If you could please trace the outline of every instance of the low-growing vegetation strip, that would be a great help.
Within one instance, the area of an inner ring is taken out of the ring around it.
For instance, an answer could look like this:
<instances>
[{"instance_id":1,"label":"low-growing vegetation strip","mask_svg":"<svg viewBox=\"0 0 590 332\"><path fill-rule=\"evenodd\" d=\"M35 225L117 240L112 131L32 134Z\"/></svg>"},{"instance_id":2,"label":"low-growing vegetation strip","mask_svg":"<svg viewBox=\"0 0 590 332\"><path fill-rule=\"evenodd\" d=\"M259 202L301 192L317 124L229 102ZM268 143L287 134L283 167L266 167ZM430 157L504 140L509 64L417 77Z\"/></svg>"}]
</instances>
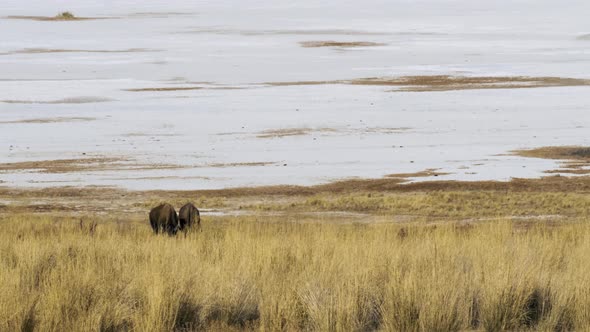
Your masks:
<instances>
[{"instance_id":1,"label":"low-growing vegetation strip","mask_svg":"<svg viewBox=\"0 0 590 332\"><path fill-rule=\"evenodd\" d=\"M524 193L496 191L480 192L460 191L444 192L385 193L379 192L373 192L341 194L318 194L310 196L291 197L288 201L269 200L255 204L244 206L245 209L262 211L311 212L343 211L396 216L402 215L428 219L439 218L472 218L527 217L552 216L567 218L576 218L580 216L590 216L590 194L581 193L543 192Z\"/></svg>"},{"instance_id":2,"label":"low-growing vegetation strip","mask_svg":"<svg viewBox=\"0 0 590 332\"><path fill-rule=\"evenodd\" d=\"M0 218L0 331L132 331L248 330L387 331L535 330L560 331L581 330L590 325L590 261L586 258L590 248L590 226L585 219L575 223L564 223L559 226L498 220L474 224L448 223L434 224L376 224L288 223L281 217L263 219L253 216L205 219L204 232L174 237L154 235L146 222L77 220L73 218L14 214Z\"/></svg>"},{"instance_id":3,"label":"low-growing vegetation strip","mask_svg":"<svg viewBox=\"0 0 590 332\"><path fill-rule=\"evenodd\" d=\"M527 157L547 159L572 160L581 161L590 161L590 147L584 146L548 146L546 147L542 147L531 149L517 150L512 152L516 155Z\"/></svg>"},{"instance_id":4,"label":"low-growing vegetation strip","mask_svg":"<svg viewBox=\"0 0 590 332\"><path fill-rule=\"evenodd\" d=\"M15 214L45 214L58 213L62 216L75 216L94 213L99 214L101 219L146 220L149 209L163 202L167 202L178 208L189 201L204 209L206 216L209 210L222 214L269 215L299 216L304 215L339 213L357 214L365 222L371 222L373 217L398 221L472 221L487 220L491 218L550 219L561 222L574 221L590 217L590 183L587 176L574 179L563 177L551 177L543 180L523 180L523 184L515 180L511 183L454 183L450 182L432 183L395 184L390 191L370 190L360 185L357 191L345 190L329 191L315 187L276 187L193 192L171 191L127 191L111 188L66 188L20 189L0 188L0 217ZM342 219L321 219L327 222L342 223ZM397 179L386 179L386 181L400 181Z\"/></svg>"},{"instance_id":5,"label":"low-growing vegetation strip","mask_svg":"<svg viewBox=\"0 0 590 332\"><path fill-rule=\"evenodd\" d=\"M546 159L552 159L561 160L560 169L548 170L544 173L555 174L574 174L583 175L590 174L590 147L584 146L546 146L548 147L543 147L513 151L513 154L526 157Z\"/></svg>"},{"instance_id":6,"label":"low-growing vegetation strip","mask_svg":"<svg viewBox=\"0 0 590 332\"><path fill-rule=\"evenodd\" d=\"M564 77L539 77L517 76L461 76L439 75L425 75L420 76L380 77L373 77L344 80L306 81L282 82L267 82L267 86L290 86L313 85L331 85L336 84L393 87L398 87L392 91L422 92L482 89L505 89L528 88L558 87L569 86L586 86L590 85L590 80Z\"/></svg>"}]
</instances>

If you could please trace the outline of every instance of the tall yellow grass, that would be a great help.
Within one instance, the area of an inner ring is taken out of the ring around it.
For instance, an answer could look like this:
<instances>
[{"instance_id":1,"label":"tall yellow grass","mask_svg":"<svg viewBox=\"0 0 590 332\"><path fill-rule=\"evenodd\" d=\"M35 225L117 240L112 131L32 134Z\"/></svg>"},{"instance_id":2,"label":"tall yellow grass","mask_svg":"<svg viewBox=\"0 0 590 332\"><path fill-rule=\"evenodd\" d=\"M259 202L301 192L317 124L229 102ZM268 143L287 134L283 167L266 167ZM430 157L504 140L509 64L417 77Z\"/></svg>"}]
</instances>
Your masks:
<instances>
[{"instance_id":1,"label":"tall yellow grass","mask_svg":"<svg viewBox=\"0 0 590 332\"><path fill-rule=\"evenodd\" d=\"M148 331L233 330L250 329L268 331L316 330L321 331L396 331L523 330L566 331L590 327L590 227L585 224L570 224L557 227L539 226L524 227L502 220L467 226L449 223L442 225L349 224L264 222L257 221L255 217L237 217L233 219L208 219L203 232L174 238L153 235L148 224L105 222L95 227L69 219L19 215L0 219L0 331Z\"/></svg>"}]
</instances>

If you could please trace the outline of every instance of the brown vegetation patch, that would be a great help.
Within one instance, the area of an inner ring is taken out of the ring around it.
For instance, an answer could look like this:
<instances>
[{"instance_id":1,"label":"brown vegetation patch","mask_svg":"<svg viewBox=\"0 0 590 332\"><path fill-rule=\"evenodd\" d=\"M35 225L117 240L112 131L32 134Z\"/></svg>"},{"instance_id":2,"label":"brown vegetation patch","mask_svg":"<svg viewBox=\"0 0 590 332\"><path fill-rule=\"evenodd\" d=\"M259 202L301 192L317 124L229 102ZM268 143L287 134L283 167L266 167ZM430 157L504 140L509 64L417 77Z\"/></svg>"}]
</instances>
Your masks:
<instances>
[{"instance_id":1,"label":"brown vegetation patch","mask_svg":"<svg viewBox=\"0 0 590 332\"><path fill-rule=\"evenodd\" d=\"M41 173L62 173L86 171L101 169L114 163L122 162L124 159L114 158L84 158L80 159L70 159L52 160L30 161L0 164L0 171L6 172L7 171L31 171L35 170Z\"/></svg>"},{"instance_id":2,"label":"brown vegetation patch","mask_svg":"<svg viewBox=\"0 0 590 332\"><path fill-rule=\"evenodd\" d=\"M452 173L442 172L438 172L437 170L439 169L426 169L426 170L418 172L410 173L399 173L386 175L386 177L393 178L402 178L406 179L408 178L427 177L435 177L443 175L448 175Z\"/></svg>"},{"instance_id":3,"label":"brown vegetation patch","mask_svg":"<svg viewBox=\"0 0 590 332\"><path fill-rule=\"evenodd\" d=\"M397 133L406 132L412 129L413 128L407 127L368 127L361 130L361 131L365 133L370 133L389 134L393 134Z\"/></svg>"},{"instance_id":4,"label":"brown vegetation patch","mask_svg":"<svg viewBox=\"0 0 590 332\"><path fill-rule=\"evenodd\" d=\"M331 128L327 127L315 128L302 127L300 128L290 128L272 129L266 130L256 133L256 138L278 138L294 136L302 136L316 133L331 134L343 133L346 134L367 134L371 133L378 134L392 134L409 131L412 128L402 127L397 128L391 127L377 127L355 128ZM224 135L241 134L239 133L221 133Z\"/></svg>"},{"instance_id":5,"label":"brown vegetation patch","mask_svg":"<svg viewBox=\"0 0 590 332\"><path fill-rule=\"evenodd\" d=\"M67 173L78 172L101 171L124 170L141 170L164 169L171 169L182 168L184 166L164 164L152 164L136 163L129 159L121 158L93 157L88 158L70 159L45 160L39 161L31 161L8 163L0 164L0 172L18 171L22 171L42 173Z\"/></svg>"},{"instance_id":6,"label":"brown vegetation patch","mask_svg":"<svg viewBox=\"0 0 590 332\"><path fill-rule=\"evenodd\" d=\"M574 146L550 146L548 147L543 147L531 149L513 151L514 154L525 157L529 157L546 159L550 159L586 161L590 161L590 147Z\"/></svg>"},{"instance_id":7,"label":"brown vegetation patch","mask_svg":"<svg viewBox=\"0 0 590 332\"><path fill-rule=\"evenodd\" d=\"M575 169L561 168L563 169L549 170L548 170L543 173L552 174L572 174L579 175L590 174L590 169ZM584 166L590 166L590 164L588 164Z\"/></svg>"},{"instance_id":8,"label":"brown vegetation patch","mask_svg":"<svg viewBox=\"0 0 590 332\"><path fill-rule=\"evenodd\" d=\"M92 121L97 120L97 118L87 117L56 117L52 118L36 118L19 120L7 121L0 121L0 124L38 124L51 123L74 122L79 122Z\"/></svg>"},{"instance_id":9,"label":"brown vegetation patch","mask_svg":"<svg viewBox=\"0 0 590 332\"><path fill-rule=\"evenodd\" d=\"M366 85L400 87L394 91L411 91L415 92L436 91L468 90L473 89L492 89L525 88L556 87L565 86L586 86L590 85L590 80L573 78L551 77L502 76L494 77L473 77L441 75L436 75L432 76L407 76L390 78L386 77L363 78L348 80L316 81L282 82L271 82L266 84L270 86L324 85L329 84Z\"/></svg>"},{"instance_id":10,"label":"brown vegetation patch","mask_svg":"<svg viewBox=\"0 0 590 332\"><path fill-rule=\"evenodd\" d=\"M287 129L282 129L266 130L261 132L256 136L259 138L278 138L292 136L301 136L306 135L312 132L312 129L308 128L289 128Z\"/></svg>"},{"instance_id":11,"label":"brown vegetation patch","mask_svg":"<svg viewBox=\"0 0 590 332\"><path fill-rule=\"evenodd\" d=\"M335 130L328 128L320 128L316 129L308 128L286 128L282 129L274 129L262 131L257 134L256 138L279 138L293 136L301 136L310 134L313 132L329 132Z\"/></svg>"},{"instance_id":12,"label":"brown vegetation patch","mask_svg":"<svg viewBox=\"0 0 590 332\"><path fill-rule=\"evenodd\" d=\"M301 222L301 216L312 216L322 222L342 222L333 213L339 211L368 214L366 222L396 222L466 220L478 221L501 217L527 219L537 216L550 216L571 220L590 217L590 176L569 177L561 176L552 176L539 179L515 179L507 182L491 181L436 181L407 183L407 178L389 178L369 180L347 180L316 186L276 186L185 191L175 190L130 191L116 188L90 187L64 187L33 189L0 187L0 200L5 206L0 213L21 212L40 212L36 205L56 205L56 212L67 210L73 214L90 212L105 213L118 217L145 220L146 211L161 202L167 202L179 207L187 201L194 201L199 208L214 209L222 214L226 211L255 216L283 216L285 221ZM44 213L52 212L50 208L44 208Z\"/></svg>"},{"instance_id":13,"label":"brown vegetation patch","mask_svg":"<svg viewBox=\"0 0 590 332\"><path fill-rule=\"evenodd\" d=\"M302 47L307 48L331 47L347 48L362 47L383 46L387 44L373 42L355 41L348 42L328 41L304 41L299 43Z\"/></svg>"},{"instance_id":14,"label":"brown vegetation patch","mask_svg":"<svg viewBox=\"0 0 590 332\"><path fill-rule=\"evenodd\" d=\"M432 181L407 183L407 178L359 179L344 180L326 184L313 186L294 186L288 185L234 188L205 190L131 191L113 188L89 187L62 187L38 189L28 189L0 187L0 197L12 200L33 200L41 198L55 198L60 200L84 198L87 203L89 199L98 200L104 200L104 204L108 205L114 197L121 197L120 203L129 202L139 202L147 200L176 200L180 198L193 198L197 197L225 201L224 205L234 202L266 201L283 201L288 202L293 197L307 197L315 195L338 195L376 193L396 193L401 194L457 192L471 193L486 192L496 192L504 196L506 192L521 193L551 193L560 192L568 194L576 193L585 195L590 193L590 176L567 177L563 176L549 176L537 179L514 179L510 181ZM7 167L5 163L0 169Z\"/></svg>"},{"instance_id":15,"label":"brown vegetation patch","mask_svg":"<svg viewBox=\"0 0 590 332\"><path fill-rule=\"evenodd\" d=\"M545 173L554 174L572 174L579 175L590 174L590 147L574 146L551 146L532 149L512 151L514 154L520 156L536 158L564 160L564 161L560 163L561 168L559 169L545 171Z\"/></svg>"},{"instance_id":16,"label":"brown vegetation patch","mask_svg":"<svg viewBox=\"0 0 590 332\"><path fill-rule=\"evenodd\" d=\"M191 193L195 195L207 195L232 197L262 195L269 196L313 195L320 193L333 193L366 192L404 192L408 193L415 192L446 191L499 191L530 192L571 192L590 193L590 177L577 177L573 178L560 176L549 176L537 179L513 179L509 181L434 181L407 183L407 179L399 178L365 179L355 179L338 181L331 183L313 186L292 186L288 185L222 189L218 190L209 190L189 191L184 193Z\"/></svg>"},{"instance_id":17,"label":"brown vegetation patch","mask_svg":"<svg viewBox=\"0 0 590 332\"><path fill-rule=\"evenodd\" d=\"M210 83L211 82L187 82L179 84L201 84L197 86L173 86L159 87L137 88L123 89L123 91L134 92L160 92L179 91L202 90L238 90L245 89L248 87L238 86L228 86Z\"/></svg>"}]
</instances>

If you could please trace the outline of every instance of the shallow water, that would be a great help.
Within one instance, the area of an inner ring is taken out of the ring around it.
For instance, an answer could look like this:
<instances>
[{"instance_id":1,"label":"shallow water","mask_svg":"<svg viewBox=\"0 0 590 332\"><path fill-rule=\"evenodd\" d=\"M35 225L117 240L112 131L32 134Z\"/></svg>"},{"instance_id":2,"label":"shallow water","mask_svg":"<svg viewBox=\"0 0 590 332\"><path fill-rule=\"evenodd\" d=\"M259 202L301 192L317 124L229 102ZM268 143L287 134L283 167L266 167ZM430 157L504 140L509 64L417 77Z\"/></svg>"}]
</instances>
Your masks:
<instances>
[{"instance_id":1,"label":"shallow water","mask_svg":"<svg viewBox=\"0 0 590 332\"><path fill-rule=\"evenodd\" d=\"M338 85L265 86L266 82L318 81L411 75L540 76L590 78L590 63L587 18L590 2L570 0L567 5L548 0L475 2L471 1L300 1L291 4L272 1L173 1L139 4L135 1L8 1L0 3L1 15L52 16L65 9L80 17L106 17L110 19L62 22L0 18L0 163L93 157L125 158L131 164L179 165L175 168L109 169L56 173L28 170L0 172L0 180L11 186L111 185L134 189L196 189L275 184L314 184L350 177L380 177L387 174L415 172L434 167L450 174L435 179L483 180L541 176L543 171L556 168L556 161L507 156L509 150L550 145L590 145L589 87L561 87L526 89L468 90L437 92L390 92L391 87ZM349 48L328 47L304 48L300 41L372 42L387 45ZM262 132L279 130L304 131L303 135L263 137ZM170 91L128 91L133 89L195 87L202 89ZM82 117L95 120L67 122L62 119ZM61 121L29 121L55 118ZM269 163L260 167L246 163Z\"/></svg>"}]
</instances>

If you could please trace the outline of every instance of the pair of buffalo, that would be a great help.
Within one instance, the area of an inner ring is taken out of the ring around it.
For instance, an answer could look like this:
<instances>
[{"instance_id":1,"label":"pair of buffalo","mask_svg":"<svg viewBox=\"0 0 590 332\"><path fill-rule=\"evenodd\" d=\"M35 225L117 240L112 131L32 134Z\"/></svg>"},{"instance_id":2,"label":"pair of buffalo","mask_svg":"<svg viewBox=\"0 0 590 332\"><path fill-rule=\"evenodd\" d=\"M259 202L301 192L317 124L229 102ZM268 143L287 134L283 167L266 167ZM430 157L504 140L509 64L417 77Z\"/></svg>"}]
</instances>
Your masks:
<instances>
[{"instance_id":1,"label":"pair of buffalo","mask_svg":"<svg viewBox=\"0 0 590 332\"><path fill-rule=\"evenodd\" d=\"M150 211L149 216L151 226L156 234L165 232L171 235L175 235L180 230L186 232L194 227L198 230L201 230L200 217L199 211L192 203L188 203L181 207L178 215L173 206L167 203L163 203L155 207Z\"/></svg>"}]
</instances>

